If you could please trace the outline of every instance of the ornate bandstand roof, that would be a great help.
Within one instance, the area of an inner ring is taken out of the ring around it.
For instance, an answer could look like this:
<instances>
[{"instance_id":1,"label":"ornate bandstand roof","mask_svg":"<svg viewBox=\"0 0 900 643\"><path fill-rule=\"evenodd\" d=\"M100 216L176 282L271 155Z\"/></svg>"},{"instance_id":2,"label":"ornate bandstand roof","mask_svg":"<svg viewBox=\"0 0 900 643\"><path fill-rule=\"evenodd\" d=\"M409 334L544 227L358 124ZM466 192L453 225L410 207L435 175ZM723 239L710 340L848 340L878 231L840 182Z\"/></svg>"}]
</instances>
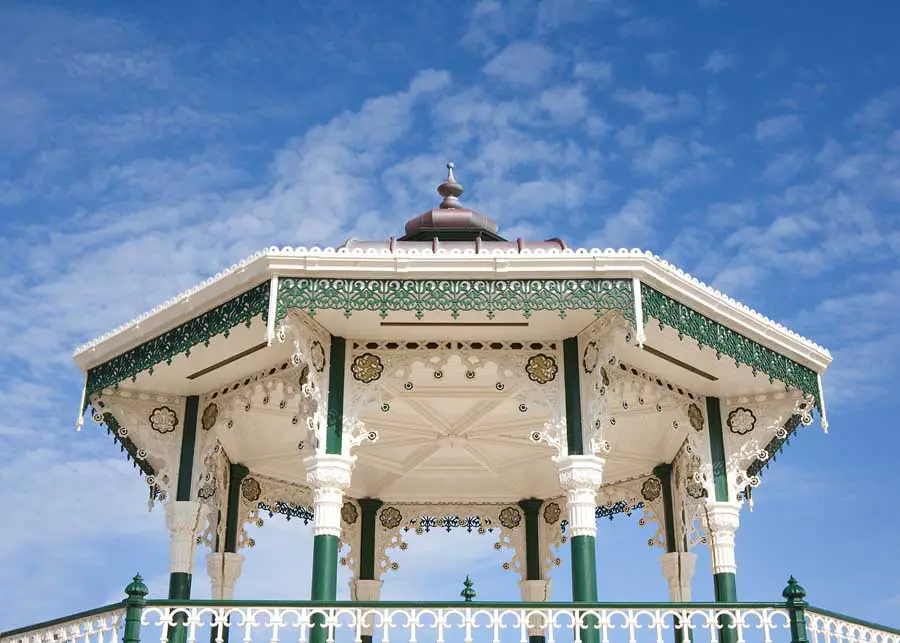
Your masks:
<instances>
[{"instance_id":1,"label":"ornate bandstand roof","mask_svg":"<svg viewBox=\"0 0 900 643\"><path fill-rule=\"evenodd\" d=\"M403 236L381 241L349 240L339 248L271 247L261 251L117 329L76 349L75 360L86 376L85 402L158 487L166 454L165 436L181 421L195 395L204 434L255 476L287 485L305 483L302 459L320 447L309 416L324 415L325 398L308 390L329 388L338 364L344 368L345 450L358 445L350 498L377 497L387 502L510 502L529 497L548 498L560 495L558 476L544 446L536 447L534 441L554 442L541 429L563 414L563 368L579 368L585 380L594 372L603 397L603 446L609 451L604 478L610 484L642 479L661 463L675 460L692 433L707 424L706 395L724 400L734 440L757 428L756 450L748 453L742 470L751 478L788 436L796 410L772 412L774 420L738 413L752 401L758 409L782 400L808 400L822 411L821 376L831 361L830 352L704 284L652 253L625 249L573 249L558 239L536 242L504 239L495 221L465 208L451 166L439 206L409 220ZM596 387L582 392L586 405L601 404ZM146 417L153 431L139 436L132 428ZM565 346L564 338L579 337L575 353Z\"/></svg>"}]
</instances>

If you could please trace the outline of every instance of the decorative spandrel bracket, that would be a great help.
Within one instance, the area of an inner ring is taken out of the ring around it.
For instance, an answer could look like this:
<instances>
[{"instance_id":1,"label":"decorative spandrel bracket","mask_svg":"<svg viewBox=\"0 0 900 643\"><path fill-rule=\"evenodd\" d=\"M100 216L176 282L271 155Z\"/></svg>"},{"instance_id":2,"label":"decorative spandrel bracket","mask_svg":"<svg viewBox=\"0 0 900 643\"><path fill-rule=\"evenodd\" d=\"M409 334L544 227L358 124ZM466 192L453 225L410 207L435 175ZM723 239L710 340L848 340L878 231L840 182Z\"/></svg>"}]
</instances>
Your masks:
<instances>
[{"instance_id":1,"label":"decorative spandrel bracket","mask_svg":"<svg viewBox=\"0 0 900 643\"><path fill-rule=\"evenodd\" d=\"M759 486L762 472L788 442L799 426L808 426L813 422L814 396L795 391L768 395L739 397L726 400L723 410L723 433L725 437L726 463L730 494L740 502L747 502L752 510L752 490Z\"/></svg>"},{"instance_id":2,"label":"decorative spandrel bracket","mask_svg":"<svg viewBox=\"0 0 900 643\"><path fill-rule=\"evenodd\" d=\"M248 534L247 525L252 524L260 529L265 523L264 515L271 517L279 513L289 520L296 519L307 525L313 521L312 490L308 487L252 473L241 482L239 511L240 523L238 539L238 548L255 547L255 539Z\"/></svg>"},{"instance_id":3,"label":"decorative spandrel bracket","mask_svg":"<svg viewBox=\"0 0 900 643\"><path fill-rule=\"evenodd\" d=\"M105 427L142 472L150 489L149 505L152 509L155 500L166 502L173 497L180 464L180 450L185 410L185 398L176 396L133 392L121 389L106 389L92 397L91 402L93 420Z\"/></svg>"},{"instance_id":4,"label":"decorative spandrel bracket","mask_svg":"<svg viewBox=\"0 0 900 643\"><path fill-rule=\"evenodd\" d=\"M495 550L512 549L512 557L502 563L502 568L516 573L524 580L525 524L521 508L515 505L485 504L474 505L430 504L389 504L380 508L377 515L376 536L376 563L375 576L377 581L386 572L399 569L399 565L391 556L391 550L405 551L410 546L406 537L409 533L420 535L439 530L450 532L460 530L480 535L496 535L498 540L494 544Z\"/></svg>"}]
</instances>

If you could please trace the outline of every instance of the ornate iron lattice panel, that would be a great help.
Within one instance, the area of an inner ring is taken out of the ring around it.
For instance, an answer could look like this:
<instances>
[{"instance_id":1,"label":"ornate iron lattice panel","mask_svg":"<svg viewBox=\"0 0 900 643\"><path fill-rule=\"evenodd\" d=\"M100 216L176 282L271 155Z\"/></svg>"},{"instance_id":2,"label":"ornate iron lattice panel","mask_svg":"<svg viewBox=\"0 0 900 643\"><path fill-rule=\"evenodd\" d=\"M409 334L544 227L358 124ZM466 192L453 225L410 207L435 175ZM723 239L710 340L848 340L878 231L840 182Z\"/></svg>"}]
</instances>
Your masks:
<instances>
[{"instance_id":1,"label":"ornate iron lattice panel","mask_svg":"<svg viewBox=\"0 0 900 643\"><path fill-rule=\"evenodd\" d=\"M266 315L270 284L266 282L148 341L88 371L87 380L87 399L104 388L116 385L145 371L152 372L154 367L163 362L170 364L178 354L189 355L192 348L201 344L208 345L211 339L221 334L227 336L231 329L243 324L249 327L254 318Z\"/></svg>"},{"instance_id":2,"label":"ornate iron lattice panel","mask_svg":"<svg viewBox=\"0 0 900 643\"><path fill-rule=\"evenodd\" d=\"M814 371L793 361L786 357L751 340L719 323L709 319L685 305L642 283L641 292L645 324L651 317L659 323L661 329L667 326L677 331L680 338L687 336L695 339L701 348L705 346L715 350L717 356L726 355L734 359L736 365L745 365L751 368L755 374L761 372L769 376L770 381L778 380L788 385L815 396L819 401L818 378Z\"/></svg>"},{"instance_id":3,"label":"ornate iron lattice panel","mask_svg":"<svg viewBox=\"0 0 900 643\"><path fill-rule=\"evenodd\" d=\"M455 318L462 312L483 312L491 319L499 311L520 311L526 319L535 311L557 311L563 318L569 310L592 310L599 316L610 310L619 310L631 322L634 316L632 284L630 280L604 279L484 280L379 280L354 279L281 279L280 284L276 319L282 319L290 308L297 308L311 315L322 309L342 310L347 317L358 311L378 312L384 319L390 312L413 311L419 319L428 311L448 311Z\"/></svg>"}]
</instances>

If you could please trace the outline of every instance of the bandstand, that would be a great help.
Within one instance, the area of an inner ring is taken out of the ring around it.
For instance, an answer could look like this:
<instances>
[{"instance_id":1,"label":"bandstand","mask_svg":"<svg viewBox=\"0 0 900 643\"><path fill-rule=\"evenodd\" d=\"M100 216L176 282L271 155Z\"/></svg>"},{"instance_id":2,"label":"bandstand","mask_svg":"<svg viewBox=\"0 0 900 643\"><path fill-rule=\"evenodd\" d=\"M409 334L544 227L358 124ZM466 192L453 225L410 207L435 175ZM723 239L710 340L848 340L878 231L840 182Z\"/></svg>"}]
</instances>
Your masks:
<instances>
[{"instance_id":1,"label":"bandstand","mask_svg":"<svg viewBox=\"0 0 900 643\"><path fill-rule=\"evenodd\" d=\"M147 480L149 500L164 509L171 541L169 598L147 608L139 579L129 587L129 609L138 604L182 631L196 621L191 593L195 547L205 546L214 602L206 605L220 622L241 575L244 548L265 545L264 520L277 513L310 522L314 531L311 603L292 606L304 637L329 637L344 617L359 641L387 623L378 599L412 533L455 528L496 534L504 568L518 577L523 602L547 618L516 621L525 638L540 642L555 626L551 608L571 612L571 640L596 640L607 621L597 604L595 541L598 518L639 511L648 543L657 550L672 602L682 607L675 625L688 623L697 546L709 546L717 604L738 602L735 544L742 514L772 457L818 413L825 423L821 376L832 359L826 350L713 290L649 252L571 249L560 239L535 242L503 239L494 220L465 208L451 165L438 206L407 221L403 236L382 241L349 240L338 249L268 248L111 333L78 349L75 360L85 374L84 408L122 448ZM571 556L573 603L555 608L548 575L566 546ZM339 564L350 569L352 600L377 616L367 620L351 606L334 607ZM736 609L706 623L730 641L744 616ZM778 603L766 620L781 609L795 639L796 614ZM801 587L784 595L803 604Z\"/></svg>"}]
</instances>

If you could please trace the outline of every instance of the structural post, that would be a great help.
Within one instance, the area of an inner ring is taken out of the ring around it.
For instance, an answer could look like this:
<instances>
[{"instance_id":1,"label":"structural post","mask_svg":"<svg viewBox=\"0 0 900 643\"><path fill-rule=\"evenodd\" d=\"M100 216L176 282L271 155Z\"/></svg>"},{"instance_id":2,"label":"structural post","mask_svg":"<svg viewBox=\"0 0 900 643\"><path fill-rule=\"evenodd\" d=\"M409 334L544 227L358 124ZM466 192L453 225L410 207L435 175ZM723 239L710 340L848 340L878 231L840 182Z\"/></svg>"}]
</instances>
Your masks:
<instances>
[{"instance_id":1,"label":"structural post","mask_svg":"<svg viewBox=\"0 0 900 643\"><path fill-rule=\"evenodd\" d=\"M126 599L124 600L125 610L125 617L123 637L123 643L140 643L141 617L143 608L146 602L146 597L148 593L148 589L144 583L140 574L136 574L132 581L125 589Z\"/></svg>"},{"instance_id":2,"label":"structural post","mask_svg":"<svg viewBox=\"0 0 900 643\"><path fill-rule=\"evenodd\" d=\"M597 603L596 544L596 491L602 483L604 459L590 455L571 455L557 460L561 486L567 492L568 512L568 525L571 554L573 603ZM599 639L596 618L589 617L584 620L585 627L581 634L581 640L585 643L596 643Z\"/></svg>"},{"instance_id":3,"label":"structural post","mask_svg":"<svg viewBox=\"0 0 900 643\"><path fill-rule=\"evenodd\" d=\"M524 514L525 532L525 580L520 582L522 601L528 603L544 603L550 601L550 580L543 579L540 540L540 509L544 501L532 498L523 500L518 503ZM545 643L544 626L529 627L529 643Z\"/></svg>"},{"instance_id":4,"label":"structural post","mask_svg":"<svg viewBox=\"0 0 900 643\"><path fill-rule=\"evenodd\" d=\"M180 455L175 498L166 505L166 519L170 532L171 544L169 600L190 600L194 549L202 510L199 502L192 502L191 493L193 477L193 467L199 404L199 397L189 395L186 399L184 423L182 429Z\"/></svg>"},{"instance_id":5,"label":"structural post","mask_svg":"<svg viewBox=\"0 0 900 643\"><path fill-rule=\"evenodd\" d=\"M714 579L715 601L721 603L737 603L736 580L735 535L739 524L740 505L730 497L720 399L709 396L706 401L709 431L709 444L713 471L715 500L704 505L704 520L709 538L711 563ZM720 639L722 643L735 643L738 639L732 618L723 615L720 630Z\"/></svg>"},{"instance_id":6,"label":"structural post","mask_svg":"<svg viewBox=\"0 0 900 643\"><path fill-rule=\"evenodd\" d=\"M369 603L379 601L383 581L377 580L375 576L376 566L376 525L377 512L383 505L382 500L371 498L363 498L358 500L361 509L360 524L360 536L359 569L357 578L352 581L352 600ZM361 643L371 643L373 636L373 628L370 623L362 627Z\"/></svg>"},{"instance_id":7,"label":"structural post","mask_svg":"<svg viewBox=\"0 0 900 643\"><path fill-rule=\"evenodd\" d=\"M707 401L707 407L710 447L713 469L715 493L715 502L708 503L706 509L707 527L709 532L715 591L716 602L734 602L738 601L736 589L736 566L734 548L735 533L739 525L739 505L730 498L727 474L726 459L720 403L719 398L709 397Z\"/></svg>"},{"instance_id":8,"label":"structural post","mask_svg":"<svg viewBox=\"0 0 900 643\"><path fill-rule=\"evenodd\" d=\"M666 553L661 556L662 572L668 584L670 598L671 602L691 602L691 585L696 563L696 555L682 550L685 544L678 542L675 526L675 511L672 484L672 465L663 464L654 468L653 474L661 481L665 528ZM675 640L679 643L684 643L691 640L691 631L682 627L681 618L674 616Z\"/></svg>"},{"instance_id":9,"label":"structural post","mask_svg":"<svg viewBox=\"0 0 900 643\"><path fill-rule=\"evenodd\" d=\"M313 491L314 537L311 600L316 601L332 602L336 600L336 584L338 560L338 548L341 529L341 512L344 492L349 488L354 460L351 456L336 454L320 454L303 460L307 470L307 483ZM327 631L318 621L311 633L311 643L322 643L326 640Z\"/></svg>"},{"instance_id":10,"label":"structural post","mask_svg":"<svg viewBox=\"0 0 900 643\"><path fill-rule=\"evenodd\" d=\"M797 581L792 575L783 591L782 595L786 600L787 608L789 611L791 638L792 643L809 643L805 611L809 604L805 601L806 591Z\"/></svg>"},{"instance_id":11,"label":"structural post","mask_svg":"<svg viewBox=\"0 0 900 643\"><path fill-rule=\"evenodd\" d=\"M217 536L216 543L216 551L207 556L207 572L211 582L211 597L215 600L233 600L235 584L241 573L244 557L236 551L240 524L240 492L243 481L249 473L249 469L241 464L231 464L229 468L228 492L225 510L225 525L222 542ZM222 623L220 628L212 628L210 632L211 643L228 641L229 633L228 623Z\"/></svg>"}]
</instances>

